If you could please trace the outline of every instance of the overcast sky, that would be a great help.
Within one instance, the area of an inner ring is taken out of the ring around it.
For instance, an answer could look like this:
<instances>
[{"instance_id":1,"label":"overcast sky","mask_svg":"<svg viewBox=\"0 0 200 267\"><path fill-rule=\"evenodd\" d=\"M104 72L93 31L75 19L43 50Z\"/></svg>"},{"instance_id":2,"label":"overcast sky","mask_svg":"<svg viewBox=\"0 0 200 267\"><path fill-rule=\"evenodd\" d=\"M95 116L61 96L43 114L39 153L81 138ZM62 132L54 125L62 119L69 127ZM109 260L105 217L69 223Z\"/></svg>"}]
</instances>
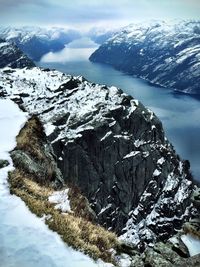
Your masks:
<instances>
[{"instance_id":1,"label":"overcast sky","mask_svg":"<svg viewBox=\"0 0 200 267\"><path fill-rule=\"evenodd\" d=\"M0 0L0 25L55 25L59 26L61 25L76 28L82 28L105 25L108 26L117 26L140 20L157 19L185 19L189 18L196 19L200 19L200 0L86 0L9 0Z\"/></svg>"}]
</instances>

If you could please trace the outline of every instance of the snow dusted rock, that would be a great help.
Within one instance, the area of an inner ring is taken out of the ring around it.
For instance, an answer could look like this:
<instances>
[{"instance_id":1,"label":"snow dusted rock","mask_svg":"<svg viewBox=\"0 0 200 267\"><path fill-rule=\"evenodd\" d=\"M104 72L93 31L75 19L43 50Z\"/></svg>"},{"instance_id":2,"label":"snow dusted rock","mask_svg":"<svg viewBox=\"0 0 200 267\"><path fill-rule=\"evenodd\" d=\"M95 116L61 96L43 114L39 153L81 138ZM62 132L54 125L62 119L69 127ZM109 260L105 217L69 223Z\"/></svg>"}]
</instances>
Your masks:
<instances>
[{"instance_id":1,"label":"snow dusted rock","mask_svg":"<svg viewBox=\"0 0 200 267\"><path fill-rule=\"evenodd\" d=\"M0 40L0 68L8 67L15 68L33 67L36 65L14 45L7 42L1 39Z\"/></svg>"},{"instance_id":2,"label":"snow dusted rock","mask_svg":"<svg viewBox=\"0 0 200 267\"><path fill-rule=\"evenodd\" d=\"M137 76L147 80L154 84L160 85L166 87L170 87L185 93L196 94L200 94L200 21L184 21L176 23L174 22L169 23L158 21L144 24L134 24L130 25L119 32L113 37L107 41L91 55L90 60L96 62L100 62L112 65L113 66L118 69Z\"/></svg>"},{"instance_id":3,"label":"snow dusted rock","mask_svg":"<svg viewBox=\"0 0 200 267\"><path fill-rule=\"evenodd\" d=\"M121 238L134 246L138 246L142 249L145 244L169 237L176 230L180 228L182 223L189 215L190 197L193 187L188 163L181 161L170 144L165 137L161 123L154 113L144 107L140 102L125 94L120 90L114 87L109 87L88 82L82 77L75 77L46 69L34 68L19 70L4 69L0 71L0 90L5 90L10 97L31 114L35 114L39 116L45 126L48 136L58 160L58 164L67 183L77 185L88 199L93 209L96 213L98 222L106 227L115 231L119 234L123 234Z\"/></svg>"},{"instance_id":4,"label":"snow dusted rock","mask_svg":"<svg viewBox=\"0 0 200 267\"><path fill-rule=\"evenodd\" d=\"M14 43L27 55L34 60L39 61L42 56L47 53L51 51L57 51L63 49L66 44L80 37L80 35L77 31L63 28L55 27L49 28L31 27L25 26L23 27L8 27L4 28L4 27L0 28L0 38L4 39L10 43Z\"/></svg>"}]
</instances>

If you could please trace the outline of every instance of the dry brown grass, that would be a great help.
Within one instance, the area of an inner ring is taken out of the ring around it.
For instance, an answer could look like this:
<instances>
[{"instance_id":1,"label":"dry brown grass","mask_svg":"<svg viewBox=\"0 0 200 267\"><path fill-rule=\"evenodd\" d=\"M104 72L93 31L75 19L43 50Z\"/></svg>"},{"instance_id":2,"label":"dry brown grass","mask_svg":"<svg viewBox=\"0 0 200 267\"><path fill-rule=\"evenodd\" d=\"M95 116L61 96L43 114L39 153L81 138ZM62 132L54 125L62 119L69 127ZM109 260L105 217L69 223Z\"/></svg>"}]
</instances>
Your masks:
<instances>
[{"instance_id":1,"label":"dry brown grass","mask_svg":"<svg viewBox=\"0 0 200 267\"><path fill-rule=\"evenodd\" d=\"M44 215L51 215L51 219L46 219L46 222L49 228L57 232L67 244L89 255L93 258L96 259L100 258L105 261L112 262L112 257L109 251L112 248L117 248L118 242L115 234L106 230L102 227L91 222L83 218L76 216L72 214L64 214L54 208L54 205L48 201L48 196L53 193L53 189L44 187L39 185L35 182L30 180L30 177L26 175L26 174L19 170L15 170L9 174L9 179L11 191L13 193L20 197L27 205L31 211L41 218Z\"/></svg>"},{"instance_id":2,"label":"dry brown grass","mask_svg":"<svg viewBox=\"0 0 200 267\"><path fill-rule=\"evenodd\" d=\"M46 159L44 154L41 149L43 140L46 138L44 133L44 129L42 124L39 119L35 116L33 116L27 121L25 125L21 130L19 134L16 139L17 143L17 149L27 152L38 160L42 161Z\"/></svg>"},{"instance_id":3,"label":"dry brown grass","mask_svg":"<svg viewBox=\"0 0 200 267\"><path fill-rule=\"evenodd\" d=\"M68 194L70 200L70 204L75 216L84 218L90 221L96 222L95 221L95 215L92 211L91 209L88 201L87 198L82 195L80 190L77 186L71 185L68 187L70 188Z\"/></svg>"},{"instance_id":4,"label":"dry brown grass","mask_svg":"<svg viewBox=\"0 0 200 267\"><path fill-rule=\"evenodd\" d=\"M187 234L187 233L193 235L193 236L199 238L200 240L200 222L196 222L191 220L191 221L184 223L183 227L183 231Z\"/></svg>"},{"instance_id":5,"label":"dry brown grass","mask_svg":"<svg viewBox=\"0 0 200 267\"><path fill-rule=\"evenodd\" d=\"M55 167L52 162L52 159L46 155L44 146L47 142L47 140L46 136L44 132L44 128L41 122L36 116L32 116L26 123L25 125L20 131L17 137L16 136L17 145L15 149L23 151L43 167L45 167L45 172L43 176L44 177L35 177L34 179L44 184L48 184L50 182L54 180L55 172ZM17 167L17 162L14 161L14 163Z\"/></svg>"}]
</instances>

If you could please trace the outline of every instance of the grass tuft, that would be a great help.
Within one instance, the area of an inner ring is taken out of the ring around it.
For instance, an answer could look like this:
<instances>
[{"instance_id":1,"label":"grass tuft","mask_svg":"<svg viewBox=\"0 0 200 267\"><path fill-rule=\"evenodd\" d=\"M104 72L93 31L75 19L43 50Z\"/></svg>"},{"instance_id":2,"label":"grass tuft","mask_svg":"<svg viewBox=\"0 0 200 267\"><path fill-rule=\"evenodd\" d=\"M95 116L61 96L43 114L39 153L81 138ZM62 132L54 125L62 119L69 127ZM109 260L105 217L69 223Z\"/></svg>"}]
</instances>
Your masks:
<instances>
[{"instance_id":1,"label":"grass tuft","mask_svg":"<svg viewBox=\"0 0 200 267\"><path fill-rule=\"evenodd\" d=\"M43 146L43 142L46 138L44 131L44 128L38 117L34 116L32 116L26 123L24 127L21 130L19 134L16 139L17 143L17 149L27 152L38 160L43 161L41 160L46 160L45 153L44 154L41 148Z\"/></svg>"}]
</instances>

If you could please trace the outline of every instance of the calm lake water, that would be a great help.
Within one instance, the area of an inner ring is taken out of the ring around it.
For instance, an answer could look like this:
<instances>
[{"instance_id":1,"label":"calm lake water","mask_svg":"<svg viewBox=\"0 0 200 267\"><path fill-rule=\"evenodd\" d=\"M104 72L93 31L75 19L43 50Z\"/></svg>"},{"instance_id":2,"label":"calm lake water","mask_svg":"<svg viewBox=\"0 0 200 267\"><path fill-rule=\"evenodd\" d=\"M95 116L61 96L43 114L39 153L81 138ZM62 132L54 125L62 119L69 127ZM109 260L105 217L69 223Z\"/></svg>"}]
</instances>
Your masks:
<instances>
[{"instance_id":1,"label":"calm lake water","mask_svg":"<svg viewBox=\"0 0 200 267\"><path fill-rule=\"evenodd\" d=\"M72 43L60 52L56 53L50 53L44 56L38 66L53 68L68 74L77 75L81 75L89 80L100 84L113 85L123 89L124 92L136 98L153 111L161 119L166 135L175 148L178 154L184 159L188 159L191 164L191 168L193 175L196 180L200 181L200 100L194 98L190 96L182 94L174 93L172 89L161 88L149 85L146 81L125 74L109 66L102 64L93 63L88 60L89 55L97 48L97 45L84 38Z\"/></svg>"}]
</instances>

